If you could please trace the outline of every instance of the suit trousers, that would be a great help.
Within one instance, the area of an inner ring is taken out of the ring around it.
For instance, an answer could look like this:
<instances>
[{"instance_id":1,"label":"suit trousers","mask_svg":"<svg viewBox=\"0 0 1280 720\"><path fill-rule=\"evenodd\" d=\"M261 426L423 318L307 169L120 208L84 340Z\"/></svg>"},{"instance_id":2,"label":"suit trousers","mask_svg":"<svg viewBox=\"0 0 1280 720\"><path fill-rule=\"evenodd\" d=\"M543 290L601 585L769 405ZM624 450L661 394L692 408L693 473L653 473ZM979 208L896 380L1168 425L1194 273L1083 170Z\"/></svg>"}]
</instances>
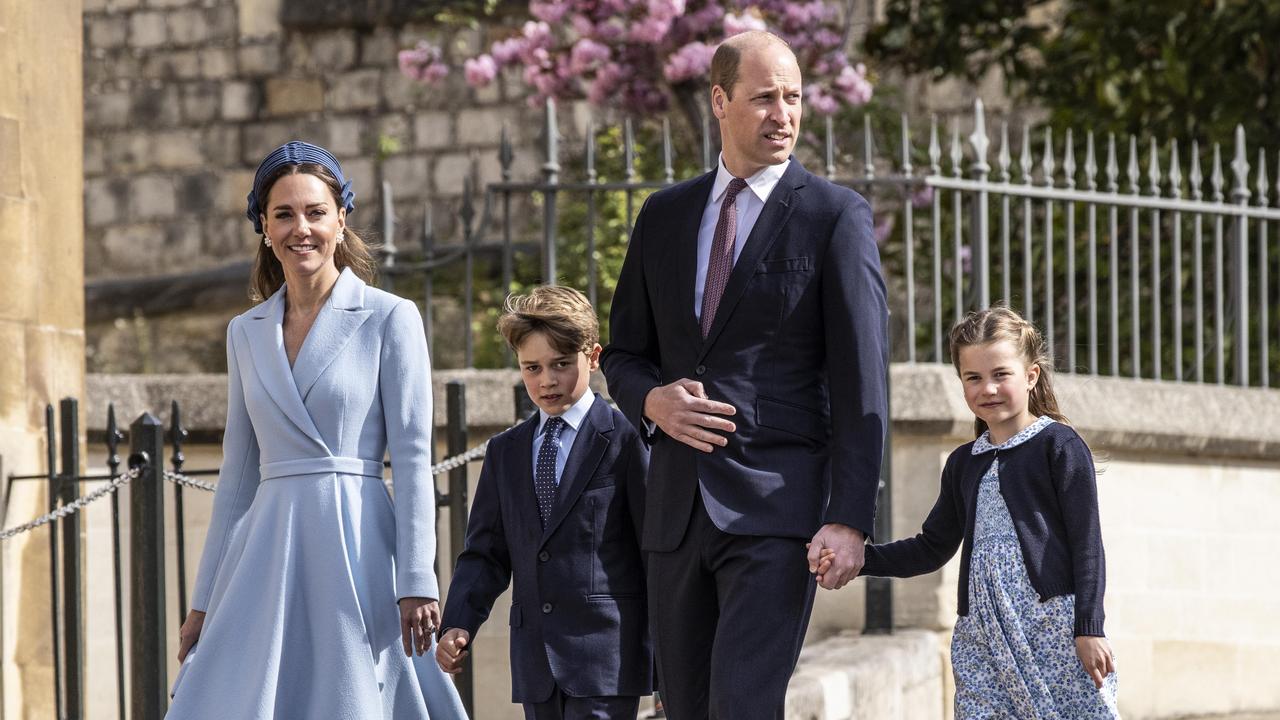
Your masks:
<instances>
[{"instance_id":1,"label":"suit trousers","mask_svg":"<svg viewBox=\"0 0 1280 720\"><path fill-rule=\"evenodd\" d=\"M649 553L648 586L651 627L655 646L659 684L668 719L679 720L783 720L786 690L797 661L813 605L816 581L808 571L805 539L745 536L723 533L710 519L698 491L686 532L675 551Z\"/></svg>"},{"instance_id":2,"label":"suit trousers","mask_svg":"<svg viewBox=\"0 0 1280 720\"><path fill-rule=\"evenodd\" d=\"M576 697L567 695L557 686L547 701L536 703L527 703L523 705L526 720L636 720L640 698L635 696L591 697Z\"/></svg>"}]
</instances>

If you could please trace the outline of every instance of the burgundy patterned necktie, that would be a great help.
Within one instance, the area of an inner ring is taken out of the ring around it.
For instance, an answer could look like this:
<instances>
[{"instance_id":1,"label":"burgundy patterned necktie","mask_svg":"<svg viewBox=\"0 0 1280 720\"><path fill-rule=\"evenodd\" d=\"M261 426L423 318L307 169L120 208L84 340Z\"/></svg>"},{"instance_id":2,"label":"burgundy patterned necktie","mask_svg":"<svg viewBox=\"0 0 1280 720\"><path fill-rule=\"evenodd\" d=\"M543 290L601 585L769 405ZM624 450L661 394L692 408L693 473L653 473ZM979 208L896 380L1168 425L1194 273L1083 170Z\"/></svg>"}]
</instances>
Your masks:
<instances>
[{"instance_id":1,"label":"burgundy patterned necktie","mask_svg":"<svg viewBox=\"0 0 1280 720\"><path fill-rule=\"evenodd\" d=\"M709 259L702 300L700 324L703 338L707 337L712 326L717 309L734 264L737 222L736 197L746 186L746 182L740 178L734 178L728 185L715 229L713 243Z\"/></svg>"}]
</instances>

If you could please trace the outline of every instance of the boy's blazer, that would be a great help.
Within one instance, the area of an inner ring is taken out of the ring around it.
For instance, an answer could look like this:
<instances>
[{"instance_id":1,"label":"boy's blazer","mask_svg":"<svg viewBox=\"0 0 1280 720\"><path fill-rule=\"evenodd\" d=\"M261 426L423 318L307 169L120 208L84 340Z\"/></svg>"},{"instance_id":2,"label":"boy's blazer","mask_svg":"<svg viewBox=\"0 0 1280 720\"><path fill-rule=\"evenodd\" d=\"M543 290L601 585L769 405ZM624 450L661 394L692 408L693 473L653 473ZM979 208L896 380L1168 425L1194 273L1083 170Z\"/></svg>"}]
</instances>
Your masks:
<instances>
[{"instance_id":1,"label":"boy's blazer","mask_svg":"<svg viewBox=\"0 0 1280 720\"><path fill-rule=\"evenodd\" d=\"M458 559L449 590L441 629L462 628L474 637L511 578L515 579L510 622L513 703L545 702L556 685L567 694L580 697L648 694L652 687L652 653L647 626L645 575L639 543L648 455L644 442L622 415L598 395L579 429L562 473L555 505L544 530L541 524L533 488L532 445L540 414L491 439L471 509L465 548Z\"/></svg>"}]
</instances>

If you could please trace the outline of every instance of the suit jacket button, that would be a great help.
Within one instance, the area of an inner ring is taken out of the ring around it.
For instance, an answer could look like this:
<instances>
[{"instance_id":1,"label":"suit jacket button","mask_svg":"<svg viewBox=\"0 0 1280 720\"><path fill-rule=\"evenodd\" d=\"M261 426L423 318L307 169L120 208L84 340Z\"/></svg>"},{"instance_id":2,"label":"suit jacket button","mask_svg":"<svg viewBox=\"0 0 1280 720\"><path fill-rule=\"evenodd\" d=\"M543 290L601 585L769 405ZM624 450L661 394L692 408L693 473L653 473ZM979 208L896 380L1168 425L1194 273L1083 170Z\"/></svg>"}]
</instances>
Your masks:
<instances>
[{"instance_id":1,"label":"suit jacket button","mask_svg":"<svg viewBox=\"0 0 1280 720\"><path fill-rule=\"evenodd\" d=\"M547 562L550 558L550 554L544 550L539 553L538 558L541 562Z\"/></svg>"},{"instance_id":2,"label":"suit jacket button","mask_svg":"<svg viewBox=\"0 0 1280 720\"><path fill-rule=\"evenodd\" d=\"M701 364L696 367L695 372L696 376L703 376L706 372L706 366Z\"/></svg>"},{"instance_id":3,"label":"suit jacket button","mask_svg":"<svg viewBox=\"0 0 1280 720\"><path fill-rule=\"evenodd\" d=\"M542 612L545 614L550 614L553 609L553 605L550 603L544 603L541 608Z\"/></svg>"}]
</instances>

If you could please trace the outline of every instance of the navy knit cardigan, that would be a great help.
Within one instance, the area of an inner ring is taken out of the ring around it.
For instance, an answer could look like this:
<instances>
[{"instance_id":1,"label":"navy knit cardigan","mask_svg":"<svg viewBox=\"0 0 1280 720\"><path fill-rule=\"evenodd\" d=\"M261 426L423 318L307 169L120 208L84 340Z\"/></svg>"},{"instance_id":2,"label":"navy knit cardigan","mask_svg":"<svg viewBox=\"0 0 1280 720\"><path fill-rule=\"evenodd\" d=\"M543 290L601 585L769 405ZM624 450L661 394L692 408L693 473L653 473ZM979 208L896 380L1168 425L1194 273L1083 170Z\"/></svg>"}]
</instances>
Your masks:
<instances>
[{"instance_id":1,"label":"navy knit cardigan","mask_svg":"<svg viewBox=\"0 0 1280 720\"><path fill-rule=\"evenodd\" d=\"M968 582L979 482L998 455L1000 491L1008 507L1020 543L1030 582L1043 602L1056 596L1075 592L1075 636L1103 636L1104 619L1105 562L1099 521L1095 471L1090 450L1073 428L1061 423L1051 423L1032 437L1011 448L972 454L973 441L953 450L944 467L938 499L915 537L885 544L867 545L863 575L909 577L935 571L949 561L963 541L958 598L958 614L968 615Z\"/></svg>"}]
</instances>

